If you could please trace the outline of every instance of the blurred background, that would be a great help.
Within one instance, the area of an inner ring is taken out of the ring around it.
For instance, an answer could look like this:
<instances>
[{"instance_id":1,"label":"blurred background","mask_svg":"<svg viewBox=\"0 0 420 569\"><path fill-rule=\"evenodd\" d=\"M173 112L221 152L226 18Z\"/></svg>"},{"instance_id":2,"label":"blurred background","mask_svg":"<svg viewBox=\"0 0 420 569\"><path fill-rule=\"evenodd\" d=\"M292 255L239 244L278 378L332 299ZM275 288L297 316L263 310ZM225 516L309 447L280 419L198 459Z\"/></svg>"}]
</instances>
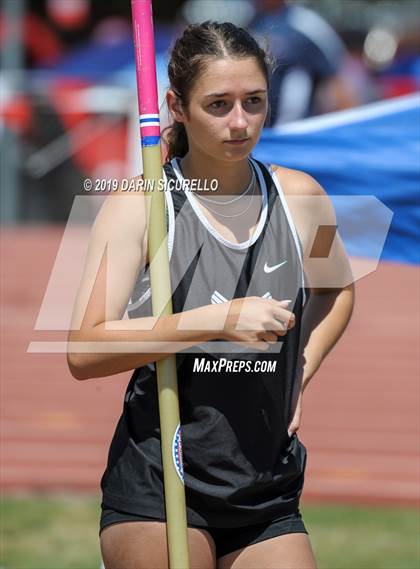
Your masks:
<instances>
[{"instance_id":1,"label":"blurred background","mask_svg":"<svg viewBox=\"0 0 420 569\"><path fill-rule=\"evenodd\" d=\"M419 349L419 255L420 13L418 0L321 0L285 2L277 0L154 0L155 37L162 127L169 122L163 99L168 85L166 67L171 44L188 23L207 20L230 21L248 28L277 61L270 92L271 116L253 156L261 160L303 170L313 175L332 197L345 245L357 278L357 306L348 330L305 393L300 437L308 450L307 478L301 506L321 569L406 569L419 567ZM97 568L100 561L98 540L99 480L105 467L108 446L121 410L128 374L77 383L67 369L64 352L70 311L83 265L90 225L104 196L84 189L85 180L120 179L141 173L130 0L3 0L0 13L1 263L1 502L1 568Z\"/></svg>"}]
</instances>

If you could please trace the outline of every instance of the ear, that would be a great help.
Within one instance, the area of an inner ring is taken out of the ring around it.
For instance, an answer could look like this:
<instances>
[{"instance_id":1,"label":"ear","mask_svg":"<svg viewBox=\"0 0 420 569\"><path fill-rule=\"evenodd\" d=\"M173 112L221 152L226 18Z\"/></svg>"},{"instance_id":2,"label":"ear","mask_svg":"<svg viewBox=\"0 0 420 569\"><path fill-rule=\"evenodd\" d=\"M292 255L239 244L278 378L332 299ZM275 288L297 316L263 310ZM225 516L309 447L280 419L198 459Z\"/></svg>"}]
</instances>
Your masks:
<instances>
[{"instance_id":1,"label":"ear","mask_svg":"<svg viewBox=\"0 0 420 569\"><path fill-rule=\"evenodd\" d=\"M179 98L172 89L167 90L166 98L167 106L172 117L176 121L181 123L185 121L185 114L183 109L182 104Z\"/></svg>"}]
</instances>

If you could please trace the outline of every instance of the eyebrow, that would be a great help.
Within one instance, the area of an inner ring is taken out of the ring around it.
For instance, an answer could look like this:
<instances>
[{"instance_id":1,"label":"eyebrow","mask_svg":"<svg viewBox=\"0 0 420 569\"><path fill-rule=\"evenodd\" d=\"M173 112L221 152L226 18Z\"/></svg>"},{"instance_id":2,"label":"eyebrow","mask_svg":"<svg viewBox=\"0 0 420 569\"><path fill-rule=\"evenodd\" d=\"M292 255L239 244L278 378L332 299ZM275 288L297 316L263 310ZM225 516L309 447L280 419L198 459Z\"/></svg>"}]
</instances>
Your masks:
<instances>
[{"instance_id":1,"label":"eyebrow","mask_svg":"<svg viewBox=\"0 0 420 569\"><path fill-rule=\"evenodd\" d=\"M206 94L204 98L217 97L223 97L228 95L230 94L226 92L224 93L212 93L207 95ZM253 95L259 93L265 93L268 91L264 89L258 89L250 92L247 92L246 95Z\"/></svg>"}]
</instances>

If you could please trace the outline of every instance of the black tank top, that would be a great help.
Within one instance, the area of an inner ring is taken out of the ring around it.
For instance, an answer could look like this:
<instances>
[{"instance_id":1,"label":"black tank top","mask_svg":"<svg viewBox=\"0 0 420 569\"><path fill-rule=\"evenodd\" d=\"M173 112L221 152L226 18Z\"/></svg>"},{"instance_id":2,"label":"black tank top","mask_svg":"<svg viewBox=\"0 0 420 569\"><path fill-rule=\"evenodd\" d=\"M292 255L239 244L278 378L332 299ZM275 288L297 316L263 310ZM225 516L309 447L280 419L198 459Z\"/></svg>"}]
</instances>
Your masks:
<instances>
[{"instance_id":1,"label":"black tank top","mask_svg":"<svg viewBox=\"0 0 420 569\"><path fill-rule=\"evenodd\" d=\"M256 352L233 343L217 340L199 345L175 355L177 362L183 461L188 523L206 526L223 527L245 526L264 522L297 510L302 490L306 460L306 449L296 435L288 437L287 428L290 420L293 391L301 351L299 340L305 293L300 244L283 192L275 176L267 166L251 158L262 193L262 207L259 222L251 240L237 244L227 241L207 221L189 189L176 189L174 182L183 180L178 158L165 164L168 244L174 313L246 296L257 296L279 300L292 299L290 307L296 317L296 325L265 352ZM110 448L107 467L101 481L104 505L127 512L165 519L164 495L156 372L154 363L135 370L127 388L122 412ZM149 268L147 264L138 277L128 309L129 316L135 318L151 315Z\"/></svg>"}]
</instances>

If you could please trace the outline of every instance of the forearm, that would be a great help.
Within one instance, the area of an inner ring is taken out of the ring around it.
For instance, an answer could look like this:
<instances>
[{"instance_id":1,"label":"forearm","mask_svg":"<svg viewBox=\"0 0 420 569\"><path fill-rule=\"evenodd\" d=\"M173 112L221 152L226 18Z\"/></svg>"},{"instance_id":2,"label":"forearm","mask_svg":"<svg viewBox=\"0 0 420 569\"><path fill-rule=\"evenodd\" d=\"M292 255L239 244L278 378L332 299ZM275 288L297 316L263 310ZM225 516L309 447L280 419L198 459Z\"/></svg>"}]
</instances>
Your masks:
<instances>
[{"instance_id":1,"label":"forearm","mask_svg":"<svg viewBox=\"0 0 420 569\"><path fill-rule=\"evenodd\" d=\"M354 286L352 285L337 291L333 291L325 293L316 293L311 295L308 305L304 312L302 327L302 339L304 348L303 355L303 369L302 390L304 390L318 368L344 332L350 320L354 304Z\"/></svg>"},{"instance_id":2,"label":"forearm","mask_svg":"<svg viewBox=\"0 0 420 569\"><path fill-rule=\"evenodd\" d=\"M85 379L108 376L134 369L159 360L189 347L221 337L227 308L222 305L208 305L184 312L158 318L152 317L113 321L102 323L88 329L72 332L69 337L68 350L68 363L73 376L78 379Z\"/></svg>"}]
</instances>

